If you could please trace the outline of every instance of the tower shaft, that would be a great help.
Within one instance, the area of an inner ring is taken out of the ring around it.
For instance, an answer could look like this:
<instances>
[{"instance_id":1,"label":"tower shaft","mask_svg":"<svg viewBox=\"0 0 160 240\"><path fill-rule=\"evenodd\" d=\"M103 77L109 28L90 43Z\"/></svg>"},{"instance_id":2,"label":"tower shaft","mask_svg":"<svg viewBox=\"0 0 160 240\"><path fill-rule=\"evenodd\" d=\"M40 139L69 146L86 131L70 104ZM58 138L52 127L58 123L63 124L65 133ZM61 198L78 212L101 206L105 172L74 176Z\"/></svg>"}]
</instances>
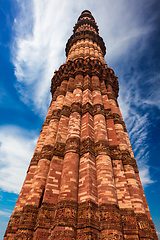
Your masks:
<instances>
[{"instance_id":1,"label":"tower shaft","mask_svg":"<svg viewBox=\"0 0 160 240\"><path fill-rule=\"evenodd\" d=\"M52 100L35 149L27 174L5 234L4 239L75 239L79 240L88 239L141 239L145 240L158 239L142 187L137 166L123 119L117 101L119 88L118 79L113 70L107 66L104 60L106 49L103 40L99 35L97 24L89 11L85 10L80 16L74 28L73 34L68 41L66 47L66 63L60 66L59 70L54 73L51 83Z\"/></svg>"}]
</instances>

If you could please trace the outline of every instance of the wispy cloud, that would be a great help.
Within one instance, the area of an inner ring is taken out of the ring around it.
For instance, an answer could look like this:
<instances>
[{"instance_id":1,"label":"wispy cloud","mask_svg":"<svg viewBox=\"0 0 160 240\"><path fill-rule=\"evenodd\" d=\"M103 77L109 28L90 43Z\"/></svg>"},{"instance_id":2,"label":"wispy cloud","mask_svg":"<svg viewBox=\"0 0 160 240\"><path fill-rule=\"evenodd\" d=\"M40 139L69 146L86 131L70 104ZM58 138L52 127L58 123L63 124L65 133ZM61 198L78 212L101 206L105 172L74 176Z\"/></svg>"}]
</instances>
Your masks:
<instances>
[{"instance_id":1,"label":"wispy cloud","mask_svg":"<svg viewBox=\"0 0 160 240\"><path fill-rule=\"evenodd\" d=\"M121 81L120 96L119 100L120 106L125 122L127 126L128 133L131 143L133 151L139 167L141 180L144 187L154 182L151 178L149 169L150 169L148 162L149 158L148 131L151 123L149 122L148 115L143 109L143 100L139 92L138 82L139 78L136 74L132 73L129 78L122 75Z\"/></svg>"},{"instance_id":2,"label":"wispy cloud","mask_svg":"<svg viewBox=\"0 0 160 240\"><path fill-rule=\"evenodd\" d=\"M0 215L4 216L5 217L11 217L9 216L13 213L12 212L11 210L3 210L5 211L0 210Z\"/></svg>"},{"instance_id":3,"label":"wispy cloud","mask_svg":"<svg viewBox=\"0 0 160 240\"><path fill-rule=\"evenodd\" d=\"M160 232L157 232L158 239L160 239Z\"/></svg>"},{"instance_id":4,"label":"wispy cloud","mask_svg":"<svg viewBox=\"0 0 160 240\"><path fill-rule=\"evenodd\" d=\"M14 26L15 38L14 45L13 58L13 62L15 66L15 74L17 78L16 88L20 94L21 100L27 104L31 106L32 105L35 110L39 110L39 113L42 112L41 109L43 109L43 116L46 114L46 107L49 101L49 97L50 81L53 75L55 69L57 69L64 60L65 62L64 53L64 48L67 37L66 38L68 26L70 23L71 17L65 17L66 13L67 5L66 1L62 1L60 9L58 1L33 1L33 6L31 14L31 20L27 24L28 15L25 14L24 2L27 9L30 7L30 1L25 1L22 3L20 2L21 11L16 20ZM27 27L28 31L23 27Z\"/></svg>"},{"instance_id":5,"label":"wispy cloud","mask_svg":"<svg viewBox=\"0 0 160 240\"><path fill-rule=\"evenodd\" d=\"M0 148L0 188L2 188L2 190L10 192L19 193L21 187L23 183L26 172L28 166L34 150L37 140L35 133L31 132L15 126L1 126L0 129L0 135L1 139Z\"/></svg>"},{"instance_id":6,"label":"wispy cloud","mask_svg":"<svg viewBox=\"0 0 160 240\"><path fill-rule=\"evenodd\" d=\"M146 166L145 168L140 171L140 177L144 187L148 186L148 184L154 183L153 179L152 181L149 173L149 167Z\"/></svg>"}]
</instances>

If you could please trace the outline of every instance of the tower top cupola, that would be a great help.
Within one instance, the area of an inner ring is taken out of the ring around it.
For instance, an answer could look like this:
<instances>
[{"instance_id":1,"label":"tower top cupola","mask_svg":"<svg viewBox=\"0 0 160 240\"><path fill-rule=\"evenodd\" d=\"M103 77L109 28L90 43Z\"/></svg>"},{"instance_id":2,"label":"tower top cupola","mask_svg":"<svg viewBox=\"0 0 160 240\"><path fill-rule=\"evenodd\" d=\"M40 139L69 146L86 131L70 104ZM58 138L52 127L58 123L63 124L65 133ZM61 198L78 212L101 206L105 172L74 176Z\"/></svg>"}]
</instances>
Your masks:
<instances>
[{"instance_id":1,"label":"tower top cupola","mask_svg":"<svg viewBox=\"0 0 160 240\"><path fill-rule=\"evenodd\" d=\"M106 53L106 48L103 40L102 37L99 36L99 30L94 18L89 10L84 10L79 17L78 20L73 29L73 34L69 39L66 45L66 50L65 48L66 54L67 57L69 52L69 51L73 45L74 44L79 40L85 39L89 39L93 41L93 44L95 41L102 51L104 57Z\"/></svg>"}]
</instances>

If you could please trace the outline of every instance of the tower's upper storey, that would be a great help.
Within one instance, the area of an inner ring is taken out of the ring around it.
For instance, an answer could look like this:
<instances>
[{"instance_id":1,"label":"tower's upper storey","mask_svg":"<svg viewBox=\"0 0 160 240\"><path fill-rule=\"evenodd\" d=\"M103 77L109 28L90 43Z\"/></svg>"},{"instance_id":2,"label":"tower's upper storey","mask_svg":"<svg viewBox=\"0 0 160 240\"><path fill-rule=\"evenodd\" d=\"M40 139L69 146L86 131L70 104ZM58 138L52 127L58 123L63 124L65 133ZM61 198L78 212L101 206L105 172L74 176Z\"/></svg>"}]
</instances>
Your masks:
<instances>
[{"instance_id":1,"label":"tower's upper storey","mask_svg":"<svg viewBox=\"0 0 160 240\"><path fill-rule=\"evenodd\" d=\"M73 32L75 33L77 32L86 31L86 30L96 33L94 34L98 34L99 32L99 30L94 18L91 13L90 11L86 10L84 11L83 11L78 19L77 23L75 24Z\"/></svg>"},{"instance_id":2,"label":"tower's upper storey","mask_svg":"<svg viewBox=\"0 0 160 240\"><path fill-rule=\"evenodd\" d=\"M74 27L73 32L73 34L69 39L66 45L66 51L67 61L70 60L74 60L79 57L81 57L85 58L89 57L93 60L95 58L99 60L103 63L105 63L104 58L105 53L106 55L106 48L102 38L99 35L99 30L94 18L89 10L84 10L79 17L77 22Z\"/></svg>"}]
</instances>

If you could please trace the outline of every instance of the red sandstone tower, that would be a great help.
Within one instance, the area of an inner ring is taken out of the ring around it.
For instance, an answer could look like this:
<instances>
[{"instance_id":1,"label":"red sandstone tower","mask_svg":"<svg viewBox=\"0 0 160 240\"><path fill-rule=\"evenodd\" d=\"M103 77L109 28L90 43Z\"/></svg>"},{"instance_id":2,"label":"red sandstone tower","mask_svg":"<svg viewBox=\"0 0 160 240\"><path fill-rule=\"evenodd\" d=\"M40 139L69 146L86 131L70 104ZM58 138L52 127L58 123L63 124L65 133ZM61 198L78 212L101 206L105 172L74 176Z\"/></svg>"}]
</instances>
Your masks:
<instances>
[{"instance_id":1,"label":"red sandstone tower","mask_svg":"<svg viewBox=\"0 0 160 240\"><path fill-rule=\"evenodd\" d=\"M134 239L153 240L158 239L145 197L139 176L138 169L132 150L125 125L117 101L119 87L117 77L112 69L108 67L104 60L106 49L103 40L99 35L99 31L96 22L88 10L82 12L74 28L73 33L66 45L66 63L60 66L59 70L55 72L51 84L52 100L44 123L21 191L6 231L4 239L37 239L48 240L57 239L70 240L101 239L105 240L112 239Z\"/></svg>"}]
</instances>

